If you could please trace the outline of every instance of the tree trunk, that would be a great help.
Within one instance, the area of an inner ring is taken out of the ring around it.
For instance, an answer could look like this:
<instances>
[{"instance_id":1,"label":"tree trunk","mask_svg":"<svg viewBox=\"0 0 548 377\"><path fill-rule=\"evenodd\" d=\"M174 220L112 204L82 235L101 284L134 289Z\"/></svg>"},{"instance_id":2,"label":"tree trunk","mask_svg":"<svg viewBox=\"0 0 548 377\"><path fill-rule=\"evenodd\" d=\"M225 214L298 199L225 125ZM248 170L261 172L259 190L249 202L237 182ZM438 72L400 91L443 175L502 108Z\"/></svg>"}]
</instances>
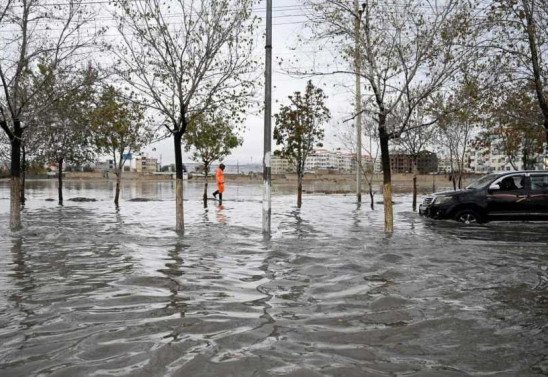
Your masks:
<instances>
[{"instance_id":1,"label":"tree trunk","mask_svg":"<svg viewBox=\"0 0 548 377\"><path fill-rule=\"evenodd\" d=\"M208 170L204 165L204 185L203 198L204 208L207 208L208 206L207 202L208 196L207 198L208 186Z\"/></svg>"},{"instance_id":2,"label":"tree trunk","mask_svg":"<svg viewBox=\"0 0 548 377\"><path fill-rule=\"evenodd\" d=\"M183 200L183 167L182 158L181 143L183 132L181 131L173 132L176 175L176 187L175 191L176 201L176 225L175 229L177 233L182 234L184 233L184 223Z\"/></svg>"},{"instance_id":3,"label":"tree trunk","mask_svg":"<svg viewBox=\"0 0 548 377\"><path fill-rule=\"evenodd\" d=\"M26 199L25 197L26 175L27 166L26 161L26 149L23 143L21 146L22 157L21 158L21 206L24 207Z\"/></svg>"},{"instance_id":4,"label":"tree trunk","mask_svg":"<svg viewBox=\"0 0 548 377\"><path fill-rule=\"evenodd\" d=\"M392 196L391 173L389 149L389 138L385 128L385 124L386 116L382 113L379 120L379 133L381 153L381 160L383 172L383 191L384 213L384 231L388 233L393 233L393 215Z\"/></svg>"},{"instance_id":5,"label":"tree trunk","mask_svg":"<svg viewBox=\"0 0 548 377\"><path fill-rule=\"evenodd\" d=\"M371 210L374 210L374 197L372 185L372 181L371 183L370 181L368 185L369 187L370 204Z\"/></svg>"},{"instance_id":6,"label":"tree trunk","mask_svg":"<svg viewBox=\"0 0 548 377\"><path fill-rule=\"evenodd\" d=\"M62 179L63 171L63 158L61 158L57 161L58 163L58 204L62 206L63 204L63 183Z\"/></svg>"},{"instance_id":7,"label":"tree trunk","mask_svg":"<svg viewBox=\"0 0 548 377\"><path fill-rule=\"evenodd\" d=\"M115 170L116 178L115 194L114 203L116 208L120 207L119 206L119 201L121 185L121 182L122 168L120 167Z\"/></svg>"},{"instance_id":8,"label":"tree trunk","mask_svg":"<svg viewBox=\"0 0 548 377\"><path fill-rule=\"evenodd\" d=\"M527 148L524 147L522 153L522 158L523 170L529 170L529 159L528 152ZM514 170L518 170L514 165L513 161L511 159L510 162Z\"/></svg>"},{"instance_id":9,"label":"tree trunk","mask_svg":"<svg viewBox=\"0 0 548 377\"><path fill-rule=\"evenodd\" d=\"M415 213L416 210L417 204L417 163L416 159L413 159L413 185L413 192L412 205L412 209Z\"/></svg>"},{"instance_id":10,"label":"tree trunk","mask_svg":"<svg viewBox=\"0 0 548 377\"><path fill-rule=\"evenodd\" d=\"M302 204L302 193L303 179L303 175L302 173L298 173L298 178L297 197L297 208L301 208Z\"/></svg>"},{"instance_id":11,"label":"tree trunk","mask_svg":"<svg viewBox=\"0 0 548 377\"><path fill-rule=\"evenodd\" d=\"M21 191L22 187L21 180L21 149L22 131L19 120L14 120L14 133L10 139L11 147L11 177L10 200L10 230L17 230L21 228Z\"/></svg>"},{"instance_id":12,"label":"tree trunk","mask_svg":"<svg viewBox=\"0 0 548 377\"><path fill-rule=\"evenodd\" d=\"M522 0L527 26L526 31L528 38L531 56L531 60L533 72L533 81L535 86L535 90L539 105L540 108L543 115L543 123L545 131L546 141L548 144L548 102L546 99L544 89L543 80L541 76L541 68L536 37L535 34L535 28L533 16L533 10L528 3L527 0Z\"/></svg>"},{"instance_id":13,"label":"tree trunk","mask_svg":"<svg viewBox=\"0 0 548 377\"><path fill-rule=\"evenodd\" d=\"M456 189L456 184L455 173L452 167L451 166L450 175L450 179L452 183L453 187L453 190L456 191L457 187Z\"/></svg>"}]
</instances>

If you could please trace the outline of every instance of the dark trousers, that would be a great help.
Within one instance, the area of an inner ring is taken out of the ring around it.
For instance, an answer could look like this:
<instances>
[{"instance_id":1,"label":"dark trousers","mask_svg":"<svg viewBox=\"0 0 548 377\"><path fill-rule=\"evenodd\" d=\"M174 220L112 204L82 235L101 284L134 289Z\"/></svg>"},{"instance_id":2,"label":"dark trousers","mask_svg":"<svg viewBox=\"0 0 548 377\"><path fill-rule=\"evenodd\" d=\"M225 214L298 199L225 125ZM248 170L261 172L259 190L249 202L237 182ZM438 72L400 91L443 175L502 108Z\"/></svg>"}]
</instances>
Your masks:
<instances>
[{"instance_id":1,"label":"dark trousers","mask_svg":"<svg viewBox=\"0 0 548 377\"><path fill-rule=\"evenodd\" d=\"M213 195L215 198L218 194L219 198L219 201L221 204L222 200L222 193L220 193L217 189L214 193L213 191Z\"/></svg>"}]
</instances>

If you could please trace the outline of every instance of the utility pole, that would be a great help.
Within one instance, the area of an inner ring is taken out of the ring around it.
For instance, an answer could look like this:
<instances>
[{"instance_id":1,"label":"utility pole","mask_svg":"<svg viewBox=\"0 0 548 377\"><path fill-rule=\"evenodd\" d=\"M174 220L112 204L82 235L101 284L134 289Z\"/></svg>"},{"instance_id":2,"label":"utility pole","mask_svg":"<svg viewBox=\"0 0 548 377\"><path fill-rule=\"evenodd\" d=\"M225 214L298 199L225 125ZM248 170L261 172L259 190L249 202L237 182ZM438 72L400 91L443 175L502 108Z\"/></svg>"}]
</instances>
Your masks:
<instances>
[{"instance_id":1,"label":"utility pole","mask_svg":"<svg viewBox=\"0 0 548 377\"><path fill-rule=\"evenodd\" d=\"M358 0L354 0L354 6L356 14L355 21L355 54L354 58L355 68L355 94L356 128L356 188L357 202L361 204L362 198L361 198L362 162L362 114L361 91L361 68L360 45L360 30L361 16L364 10L360 8Z\"/></svg>"},{"instance_id":2,"label":"utility pole","mask_svg":"<svg viewBox=\"0 0 548 377\"><path fill-rule=\"evenodd\" d=\"M265 61L265 106L264 129L264 145L263 168L263 186L262 230L264 235L270 235L271 231L271 132L271 111L272 101L271 97L272 75L272 0L267 0L266 15L266 30Z\"/></svg>"}]
</instances>

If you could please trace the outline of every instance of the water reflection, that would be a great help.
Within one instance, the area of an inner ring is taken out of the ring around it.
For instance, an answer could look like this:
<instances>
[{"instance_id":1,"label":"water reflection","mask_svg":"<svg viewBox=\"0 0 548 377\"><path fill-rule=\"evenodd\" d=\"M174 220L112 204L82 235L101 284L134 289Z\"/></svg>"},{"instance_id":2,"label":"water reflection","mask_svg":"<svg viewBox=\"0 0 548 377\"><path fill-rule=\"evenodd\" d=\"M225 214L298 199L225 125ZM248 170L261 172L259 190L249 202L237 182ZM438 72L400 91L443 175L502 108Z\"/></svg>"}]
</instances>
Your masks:
<instances>
[{"instance_id":1,"label":"water reflection","mask_svg":"<svg viewBox=\"0 0 548 377\"><path fill-rule=\"evenodd\" d=\"M180 280L184 273L182 268L183 264L183 252L187 247L181 243L177 243L172 250L168 251L168 260L165 265L165 269L160 270L169 279L169 285L168 283L170 293L169 298L169 302L167 308L171 312L177 313L182 318L184 318L187 310L187 306L186 301L189 300L182 295L183 287ZM163 337L166 338L171 338L174 342L178 340L180 335L184 329L184 322L181 321L173 328L171 333Z\"/></svg>"},{"instance_id":2,"label":"water reflection","mask_svg":"<svg viewBox=\"0 0 548 377\"><path fill-rule=\"evenodd\" d=\"M216 212L216 218L218 223L225 225L227 224L227 217L225 212L225 208L223 204L220 204L215 208Z\"/></svg>"},{"instance_id":3,"label":"water reflection","mask_svg":"<svg viewBox=\"0 0 548 377\"><path fill-rule=\"evenodd\" d=\"M10 295L9 299L14 302L15 308L19 310L27 318L34 314L32 306L27 304L27 297L29 297L36 288L36 283L33 274L33 272L29 265L28 257L23 248L23 240L21 237L17 237L12 240L12 245L10 250L12 258L12 272L10 275L17 290Z\"/></svg>"}]
</instances>

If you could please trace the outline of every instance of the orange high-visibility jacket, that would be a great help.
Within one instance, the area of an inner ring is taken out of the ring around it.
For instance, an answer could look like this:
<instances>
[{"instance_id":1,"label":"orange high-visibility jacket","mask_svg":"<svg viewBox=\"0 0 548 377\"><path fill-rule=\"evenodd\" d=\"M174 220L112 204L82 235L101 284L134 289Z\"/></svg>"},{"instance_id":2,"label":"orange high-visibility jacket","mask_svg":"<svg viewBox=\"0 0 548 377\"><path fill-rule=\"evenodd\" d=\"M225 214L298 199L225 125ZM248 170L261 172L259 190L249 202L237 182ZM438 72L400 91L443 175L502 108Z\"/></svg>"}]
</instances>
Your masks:
<instances>
[{"instance_id":1,"label":"orange high-visibility jacket","mask_svg":"<svg viewBox=\"0 0 548 377\"><path fill-rule=\"evenodd\" d=\"M217 188L220 193L223 193L224 191L224 173L222 169L218 168L216 170L216 178Z\"/></svg>"}]
</instances>

